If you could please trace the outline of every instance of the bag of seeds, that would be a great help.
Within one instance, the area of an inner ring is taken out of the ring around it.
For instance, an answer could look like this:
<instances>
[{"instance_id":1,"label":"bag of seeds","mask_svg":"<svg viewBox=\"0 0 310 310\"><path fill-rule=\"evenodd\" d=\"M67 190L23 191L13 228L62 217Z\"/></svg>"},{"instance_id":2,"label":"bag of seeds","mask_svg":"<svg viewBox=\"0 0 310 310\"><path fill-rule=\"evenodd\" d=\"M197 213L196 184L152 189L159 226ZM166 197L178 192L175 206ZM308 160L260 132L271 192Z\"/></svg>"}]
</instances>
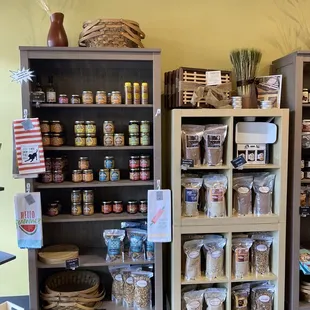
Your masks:
<instances>
[{"instance_id":1,"label":"bag of seeds","mask_svg":"<svg viewBox=\"0 0 310 310\"><path fill-rule=\"evenodd\" d=\"M209 288L205 291L204 295L207 306L207 310L224 310L225 300L226 300L227 292L226 288Z\"/></svg>"},{"instance_id":2,"label":"bag of seeds","mask_svg":"<svg viewBox=\"0 0 310 310\"><path fill-rule=\"evenodd\" d=\"M125 230L116 229L113 229L109 230L104 230L103 235L107 249L106 261L123 261L124 259L124 246L123 242L125 237Z\"/></svg>"},{"instance_id":3,"label":"bag of seeds","mask_svg":"<svg viewBox=\"0 0 310 310\"><path fill-rule=\"evenodd\" d=\"M234 238L232 239L233 261L233 273L236 278L243 278L247 276L249 272L250 268L250 249L253 243L253 240L249 238Z\"/></svg>"},{"instance_id":4,"label":"bag of seeds","mask_svg":"<svg viewBox=\"0 0 310 310\"><path fill-rule=\"evenodd\" d=\"M250 290L250 285L246 283L233 287L232 290L232 310L249 310L250 300L249 302Z\"/></svg>"},{"instance_id":5,"label":"bag of seeds","mask_svg":"<svg viewBox=\"0 0 310 310\"><path fill-rule=\"evenodd\" d=\"M203 310L203 299L205 291L206 290L201 290L197 291L192 291L184 293L184 299L186 306L186 310Z\"/></svg>"},{"instance_id":6,"label":"bag of seeds","mask_svg":"<svg viewBox=\"0 0 310 310\"><path fill-rule=\"evenodd\" d=\"M199 196L200 188L202 187L203 179L201 178L184 178L181 180L182 190L182 202L183 216L191 217L193 216L197 216L199 215L198 208Z\"/></svg>"},{"instance_id":7,"label":"bag of seeds","mask_svg":"<svg viewBox=\"0 0 310 310\"><path fill-rule=\"evenodd\" d=\"M155 246L154 242L148 241L146 240L145 244L146 254L146 258L149 262L150 261L154 260L155 250Z\"/></svg>"},{"instance_id":8,"label":"bag of seeds","mask_svg":"<svg viewBox=\"0 0 310 310\"><path fill-rule=\"evenodd\" d=\"M185 271L185 279L189 281L194 280L200 277L201 275L201 257L200 252L201 248L203 245L203 240L193 240L189 241L186 241L183 246L184 252L186 254Z\"/></svg>"},{"instance_id":9,"label":"bag of seeds","mask_svg":"<svg viewBox=\"0 0 310 310\"><path fill-rule=\"evenodd\" d=\"M252 272L258 274L258 275L262 275L266 274L270 272L270 249L273 241L273 237L267 235L261 234L255 234L257 235L252 235L253 242L251 254L252 268Z\"/></svg>"},{"instance_id":10,"label":"bag of seeds","mask_svg":"<svg viewBox=\"0 0 310 310\"><path fill-rule=\"evenodd\" d=\"M236 176L233 178L234 200L234 213L238 215L239 216L243 216L247 215L252 214L252 196L253 176L251 175L243 175L241 176Z\"/></svg>"},{"instance_id":11,"label":"bag of seeds","mask_svg":"<svg viewBox=\"0 0 310 310\"><path fill-rule=\"evenodd\" d=\"M117 304L121 304L123 300L123 293L124 283L122 275L122 271L123 269L127 269L131 266L127 265L123 265L125 266L109 266L108 268L113 280L112 283L112 292L111 297L112 295L112 301L116 302Z\"/></svg>"},{"instance_id":12,"label":"bag of seeds","mask_svg":"<svg viewBox=\"0 0 310 310\"><path fill-rule=\"evenodd\" d=\"M213 279L224 276L224 248L226 244L226 238L220 238L222 239L214 240L204 240L204 246L206 257L206 265L205 276L209 279Z\"/></svg>"},{"instance_id":13,"label":"bag of seeds","mask_svg":"<svg viewBox=\"0 0 310 310\"><path fill-rule=\"evenodd\" d=\"M223 145L226 138L228 125L220 124L213 124L209 125L206 125L203 136L204 138L205 153L203 161L203 164L212 166L219 165L223 164Z\"/></svg>"},{"instance_id":14,"label":"bag of seeds","mask_svg":"<svg viewBox=\"0 0 310 310\"><path fill-rule=\"evenodd\" d=\"M275 179L275 174L263 173L262 174L254 177L254 185L253 185L255 193L254 212L254 214L258 216L261 215L267 215L272 214L273 196L274 183Z\"/></svg>"},{"instance_id":15,"label":"bag of seeds","mask_svg":"<svg viewBox=\"0 0 310 310\"><path fill-rule=\"evenodd\" d=\"M273 308L273 301L274 297L275 289L274 285L263 285L255 287L252 290L253 297L251 305L251 310L272 310Z\"/></svg>"},{"instance_id":16,"label":"bag of seeds","mask_svg":"<svg viewBox=\"0 0 310 310\"><path fill-rule=\"evenodd\" d=\"M151 278L153 277L153 273L152 272L142 271L136 271L131 273L134 281L134 302L135 310L143 310L150 309L152 306L152 289Z\"/></svg>"},{"instance_id":17,"label":"bag of seeds","mask_svg":"<svg viewBox=\"0 0 310 310\"><path fill-rule=\"evenodd\" d=\"M227 176L220 174L216 174L214 175L208 175L204 176L204 186L206 190L205 195L205 199L206 203L205 208L206 215L211 218L220 217L226 217L226 201L225 196L227 189Z\"/></svg>"},{"instance_id":18,"label":"bag of seeds","mask_svg":"<svg viewBox=\"0 0 310 310\"><path fill-rule=\"evenodd\" d=\"M145 246L144 248L145 241L147 237L147 233L145 230L133 228L131 228L126 230L129 241L129 259L134 260L132 261L140 260L144 260L145 258Z\"/></svg>"},{"instance_id":19,"label":"bag of seeds","mask_svg":"<svg viewBox=\"0 0 310 310\"><path fill-rule=\"evenodd\" d=\"M200 142L201 142L204 131L204 126L198 125L182 125L181 139L182 145L182 159L186 159L193 160L195 166L200 165L201 163L201 149Z\"/></svg>"}]
</instances>

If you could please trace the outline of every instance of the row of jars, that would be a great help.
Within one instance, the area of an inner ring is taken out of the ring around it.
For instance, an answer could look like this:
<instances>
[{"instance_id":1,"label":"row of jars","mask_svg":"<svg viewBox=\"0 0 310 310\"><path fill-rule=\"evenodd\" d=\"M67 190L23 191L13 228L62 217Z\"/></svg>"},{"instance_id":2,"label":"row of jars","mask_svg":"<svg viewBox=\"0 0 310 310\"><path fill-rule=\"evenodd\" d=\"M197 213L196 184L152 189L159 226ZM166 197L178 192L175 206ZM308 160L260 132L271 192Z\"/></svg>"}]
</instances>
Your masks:
<instances>
[{"instance_id":1,"label":"row of jars","mask_svg":"<svg viewBox=\"0 0 310 310\"><path fill-rule=\"evenodd\" d=\"M41 133L59 134L60 134L64 132L64 127L62 123L58 120L54 120L50 121L46 120L44 120L40 122L40 125Z\"/></svg>"},{"instance_id":2,"label":"row of jars","mask_svg":"<svg viewBox=\"0 0 310 310\"><path fill-rule=\"evenodd\" d=\"M94 181L94 176L93 169L80 170L78 169L72 171L72 182L77 183L84 182L88 183ZM115 168L113 169L108 169L104 168L106 169L100 169L98 175L98 179L100 182L113 181L111 182L119 181L120 179L120 170Z\"/></svg>"}]
</instances>

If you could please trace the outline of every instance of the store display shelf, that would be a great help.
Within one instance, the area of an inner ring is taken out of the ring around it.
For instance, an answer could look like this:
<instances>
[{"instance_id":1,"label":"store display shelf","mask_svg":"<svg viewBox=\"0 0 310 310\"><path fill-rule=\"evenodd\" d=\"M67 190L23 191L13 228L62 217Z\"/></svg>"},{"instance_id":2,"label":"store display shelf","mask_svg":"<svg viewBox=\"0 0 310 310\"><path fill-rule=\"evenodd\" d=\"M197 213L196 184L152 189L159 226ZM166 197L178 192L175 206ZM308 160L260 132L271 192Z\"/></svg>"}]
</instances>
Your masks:
<instances>
[{"instance_id":1,"label":"store display shelf","mask_svg":"<svg viewBox=\"0 0 310 310\"><path fill-rule=\"evenodd\" d=\"M155 261L139 260L134 261L127 259L120 261L115 262L106 261L105 257L107 252L103 249L95 248L89 248L80 250L79 261L79 267L95 267L108 266L129 265L127 264L136 265L142 265L151 264ZM60 264L53 264L55 265L46 264L38 260L37 265L38 269L66 268L66 263Z\"/></svg>"},{"instance_id":2,"label":"store display shelf","mask_svg":"<svg viewBox=\"0 0 310 310\"><path fill-rule=\"evenodd\" d=\"M272 273L270 273L263 275L259 275L251 274L241 279L239 278L232 277L231 282L245 282L262 281L273 281L277 280L277 276L276 275Z\"/></svg>"},{"instance_id":3,"label":"store display shelf","mask_svg":"<svg viewBox=\"0 0 310 310\"><path fill-rule=\"evenodd\" d=\"M32 104L33 107L40 108L88 108L151 108L154 106L151 104L145 105L139 104L141 105L133 105L135 104L129 105L121 104L117 105L107 104L61 104L57 103L53 104L46 103L42 103L37 106L36 104Z\"/></svg>"},{"instance_id":4,"label":"store display shelf","mask_svg":"<svg viewBox=\"0 0 310 310\"><path fill-rule=\"evenodd\" d=\"M253 169L279 169L281 168L280 165L272 164L246 164L242 166L242 169L250 169L248 170ZM234 168L235 170L239 170L240 169Z\"/></svg>"},{"instance_id":5,"label":"store display shelf","mask_svg":"<svg viewBox=\"0 0 310 310\"><path fill-rule=\"evenodd\" d=\"M299 304L299 310L310 310L310 303L309 303L305 301L300 301Z\"/></svg>"},{"instance_id":6,"label":"store display shelf","mask_svg":"<svg viewBox=\"0 0 310 310\"><path fill-rule=\"evenodd\" d=\"M74 216L70 214L61 214L53 217L47 216L43 216L43 223L56 223L77 222L90 222L111 221L116 221L137 220L142 220L147 218L146 214L137 213L139 214L130 214L123 212L125 213L117 214L114 213L110 214L105 214L97 213L93 215L89 216L79 215L81 216Z\"/></svg>"},{"instance_id":7,"label":"store display shelf","mask_svg":"<svg viewBox=\"0 0 310 310\"><path fill-rule=\"evenodd\" d=\"M181 285L185 285L200 284L217 283L225 283L229 282L228 278L226 277L219 277L215 279L209 279L203 276L202 276L194 280L187 281L183 276L181 280Z\"/></svg>"},{"instance_id":8,"label":"store display shelf","mask_svg":"<svg viewBox=\"0 0 310 310\"><path fill-rule=\"evenodd\" d=\"M103 301L102 304L102 306L98 307L98 309L111 310L125 310L129 308L127 307L123 307L125 306L118 305L111 301ZM153 310L156 308L154 307L152 308L148 308L149 310Z\"/></svg>"},{"instance_id":9,"label":"store display shelf","mask_svg":"<svg viewBox=\"0 0 310 310\"><path fill-rule=\"evenodd\" d=\"M302 107L305 108L309 108L310 107L310 103L306 104L308 103L304 104L302 104ZM309 305L309 310L310 308L310 303Z\"/></svg>"},{"instance_id":10,"label":"store display shelf","mask_svg":"<svg viewBox=\"0 0 310 310\"><path fill-rule=\"evenodd\" d=\"M46 151L130 151L139 150L137 151L146 150L152 150L154 146L134 146L114 147L116 146L108 147L104 146L86 147L85 147L65 146L67 145L59 147L48 146L44 147L45 152Z\"/></svg>"},{"instance_id":11,"label":"store display shelf","mask_svg":"<svg viewBox=\"0 0 310 310\"><path fill-rule=\"evenodd\" d=\"M202 166L189 167L185 169L182 170L225 170L229 169L229 166L227 165L212 166L206 165L200 165Z\"/></svg>"},{"instance_id":12,"label":"store display shelf","mask_svg":"<svg viewBox=\"0 0 310 310\"><path fill-rule=\"evenodd\" d=\"M155 182L151 181L137 181L123 180L119 180L121 181L110 182L112 181L107 182L93 181L94 182L84 183L86 182L76 183L68 181L67 181L60 183L35 183L34 187L37 189L46 189L77 188L91 188L112 187L121 187L142 186L153 186Z\"/></svg>"},{"instance_id":13,"label":"store display shelf","mask_svg":"<svg viewBox=\"0 0 310 310\"><path fill-rule=\"evenodd\" d=\"M310 184L310 179L303 179L302 181L301 179L301 184Z\"/></svg>"}]
</instances>

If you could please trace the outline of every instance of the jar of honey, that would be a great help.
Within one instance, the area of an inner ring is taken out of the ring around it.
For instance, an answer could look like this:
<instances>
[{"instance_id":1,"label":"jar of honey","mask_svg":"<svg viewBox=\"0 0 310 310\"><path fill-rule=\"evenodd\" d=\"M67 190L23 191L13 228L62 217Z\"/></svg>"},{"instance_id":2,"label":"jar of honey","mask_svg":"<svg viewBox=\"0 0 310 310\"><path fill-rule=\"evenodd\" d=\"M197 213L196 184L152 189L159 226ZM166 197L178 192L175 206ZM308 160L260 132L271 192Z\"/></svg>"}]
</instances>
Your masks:
<instances>
[{"instance_id":1,"label":"jar of honey","mask_svg":"<svg viewBox=\"0 0 310 310\"><path fill-rule=\"evenodd\" d=\"M77 134L75 137L75 146L78 147L85 147L86 143L86 139L85 134Z\"/></svg>"},{"instance_id":2,"label":"jar of honey","mask_svg":"<svg viewBox=\"0 0 310 310\"><path fill-rule=\"evenodd\" d=\"M84 170L83 173L83 182L92 182L93 180L93 170L91 169L86 169L88 170Z\"/></svg>"},{"instance_id":3,"label":"jar of honey","mask_svg":"<svg viewBox=\"0 0 310 310\"><path fill-rule=\"evenodd\" d=\"M111 103L114 104L119 104L123 103L120 101L122 101L121 94L119 91L112 91L111 98Z\"/></svg>"},{"instance_id":4,"label":"jar of honey","mask_svg":"<svg viewBox=\"0 0 310 310\"><path fill-rule=\"evenodd\" d=\"M89 169L90 166L88 157L80 157L78 163L78 168L81 170L85 170Z\"/></svg>"},{"instance_id":5,"label":"jar of honey","mask_svg":"<svg viewBox=\"0 0 310 310\"><path fill-rule=\"evenodd\" d=\"M106 134L114 134L114 131L115 129L113 121L104 121L103 126L103 133Z\"/></svg>"},{"instance_id":6,"label":"jar of honey","mask_svg":"<svg viewBox=\"0 0 310 310\"><path fill-rule=\"evenodd\" d=\"M93 104L93 95L92 91L83 91L82 96L82 103L85 104Z\"/></svg>"},{"instance_id":7,"label":"jar of honey","mask_svg":"<svg viewBox=\"0 0 310 310\"><path fill-rule=\"evenodd\" d=\"M101 207L101 211L103 214L107 214L112 213L113 209L113 206L112 201L103 201Z\"/></svg>"},{"instance_id":8,"label":"jar of honey","mask_svg":"<svg viewBox=\"0 0 310 310\"><path fill-rule=\"evenodd\" d=\"M78 216L82 214L82 204L80 203L73 203L71 206L71 214L74 216Z\"/></svg>"},{"instance_id":9,"label":"jar of honey","mask_svg":"<svg viewBox=\"0 0 310 310\"><path fill-rule=\"evenodd\" d=\"M116 213L122 213L123 211L123 202L121 201L113 201L113 212Z\"/></svg>"},{"instance_id":10,"label":"jar of honey","mask_svg":"<svg viewBox=\"0 0 310 310\"><path fill-rule=\"evenodd\" d=\"M51 139L51 146L59 147L64 145L64 136L61 134L52 134Z\"/></svg>"},{"instance_id":11,"label":"jar of honey","mask_svg":"<svg viewBox=\"0 0 310 310\"><path fill-rule=\"evenodd\" d=\"M104 134L103 141L103 145L107 147L110 147L114 145L114 138L113 134Z\"/></svg>"},{"instance_id":12,"label":"jar of honey","mask_svg":"<svg viewBox=\"0 0 310 310\"><path fill-rule=\"evenodd\" d=\"M94 214L94 204L92 203L84 203L83 206L83 215L89 216Z\"/></svg>"},{"instance_id":13,"label":"jar of honey","mask_svg":"<svg viewBox=\"0 0 310 310\"><path fill-rule=\"evenodd\" d=\"M72 175L72 182L79 183L83 181L83 174L82 170L73 170Z\"/></svg>"},{"instance_id":14,"label":"jar of honey","mask_svg":"<svg viewBox=\"0 0 310 310\"><path fill-rule=\"evenodd\" d=\"M85 134L86 130L85 132L85 122L83 121L75 121L74 129L74 133L77 134Z\"/></svg>"},{"instance_id":15,"label":"jar of honey","mask_svg":"<svg viewBox=\"0 0 310 310\"><path fill-rule=\"evenodd\" d=\"M114 146L116 146L120 147L125 145L125 142L124 133L115 133L114 136Z\"/></svg>"},{"instance_id":16,"label":"jar of honey","mask_svg":"<svg viewBox=\"0 0 310 310\"><path fill-rule=\"evenodd\" d=\"M107 95L105 91L97 91L96 94L96 104L107 104Z\"/></svg>"},{"instance_id":17,"label":"jar of honey","mask_svg":"<svg viewBox=\"0 0 310 310\"><path fill-rule=\"evenodd\" d=\"M56 183L60 183L64 182L64 174L62 170L57 170L53 171L53 182Z\"/></svg>"},{"instance_id":18,"label":"jar of honey","mask_svg":"<svg viewBox=\"0 0 310 310\"><path fill-rule=\"evenodd\" d=\"M63 132L63 126L60 121L56 120L52 120L54 121L51 121L50 128L51 133L57 133L59 134Z\"/></svg>"},{"instance_id":19,"label":"jar of honey","mask_svg":"<svg viewBox=\"0 0 310 310\"><path fill-rule=\"evenodd\" d=\"M138 201L134 200L130 200L132 201L128 201L127 204L127 213L131 214L135 214L137 213L139 208L138 205Z\"/></svg>"},{"instance_id":20,"label":"jar of honey","mask_svg":"<svg viewBox=\"0 0 310 310\"><path fill-rule=\"evenodd\" d=\"M83 193L83 202L86 203L93 203L94 201L94 195L93 190L84 190Z\"/></svg>"},{"instance_id":21,"label":"jar of honey","mask_svg":"<svg viewBox=\"0 0 310 310\"><path fill-rule=\"evenodd\" d=\"M64 161L62 157L55 157L57 158L53 158L52 163L53 170L63 170L65 166L64 163Z\"/></svg>"},{"instance_id":22,"label":"jar of honey","mask_svg":"<svg viewBox=\"0 0 310 310\"><path fill-rule=\"evenodd\" d=\"M48 120L44 120L40 122L40 125L41 133L49 133L50 131L50 122Z\"/></svg>"},{"instance_id":23,"label":"jar of honey","mask_svg":"<svg viewBox=\"0 0 310 310\"><path fill-rule=\"evenodd\" d=\"M94 134L95 136L96 132L96 125L95 121L86 121L85 124L86 124L85 128L86 134Z\"/></svg>"},{"instance_id":24,"label":"jar of honey","mask_svg":"<svg viewBox=\"0 0 310 310\"><path fill-rule=\"evenodd\" d=\"M42 142L43 146L50 146L51 144L51 135L48 133L43 133L42 136Z\"/></svg>"},{"instance_id":25,"label":"jar of honey","mask_svg":"<svg viewBox=\"0 0 310 310\"><path fill-rule=\"evenodd\" d=\"M86 134L86 146L88 147L92 147L97 146L97 138L95 134Z\"/></svg>"}]
</instances>

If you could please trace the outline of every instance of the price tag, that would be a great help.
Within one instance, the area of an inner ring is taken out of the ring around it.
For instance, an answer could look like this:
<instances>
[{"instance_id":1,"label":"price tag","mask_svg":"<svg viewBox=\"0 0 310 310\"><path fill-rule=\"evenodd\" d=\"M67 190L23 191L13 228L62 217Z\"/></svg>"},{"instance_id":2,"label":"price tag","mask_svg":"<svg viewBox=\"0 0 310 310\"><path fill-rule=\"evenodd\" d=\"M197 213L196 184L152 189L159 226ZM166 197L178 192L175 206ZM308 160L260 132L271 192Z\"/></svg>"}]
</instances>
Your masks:
<instances>
[{"instance_id":1,"label":"price tag","mask_svg":"<svg viewBox=\"0 0 310 310\"><path fill-rule=\"evenodd\" d=\"M308 206L304 207L300 207L300 215L303 217L309 216L310 214L310 207Z\"/></svg>"},{"instance_id":2,"label":"price tag","mask_svg":"<svg viewBox=\"0 0 310 310\"><path fill-rule=\"evenodd\" d=\"M221 80L221 71L207 71L206 74L207 85L220 85L222 83Z\"/></svg>"},{"instance_id":3,"label":"price tag","mask_svg":"<svg viewBox=\"0 0 310 310\"><path fill-rule=\"evenodd\" d=\"M232 164L234 168L240 168L238 169L242 168L243 165L247 163L247 162L244 157L244 156L241 155L237 157L231 161Z\"/></svg>"},{"instance_id":4,"label":"price tag","mask_svg":"<svg viewBox=\"0 0 310 310\"><path fill-rule=\"evenodd\" d=\"M79 267L79 258L74 258L76 259L72 259L66 260L66 268L69 269L75 270L75 269Z\"/></svg>"},{"instance_id":5,"label":"price tag","mask_svg":"<svg viewBox=\"0 0 310 310\"><path fill-rule=\"evenodd\" d=\"M194 167L194 160L190 159L182 159L181 162L181 169L186 170L187 168Z\"/></svg>"}]
</instances>

